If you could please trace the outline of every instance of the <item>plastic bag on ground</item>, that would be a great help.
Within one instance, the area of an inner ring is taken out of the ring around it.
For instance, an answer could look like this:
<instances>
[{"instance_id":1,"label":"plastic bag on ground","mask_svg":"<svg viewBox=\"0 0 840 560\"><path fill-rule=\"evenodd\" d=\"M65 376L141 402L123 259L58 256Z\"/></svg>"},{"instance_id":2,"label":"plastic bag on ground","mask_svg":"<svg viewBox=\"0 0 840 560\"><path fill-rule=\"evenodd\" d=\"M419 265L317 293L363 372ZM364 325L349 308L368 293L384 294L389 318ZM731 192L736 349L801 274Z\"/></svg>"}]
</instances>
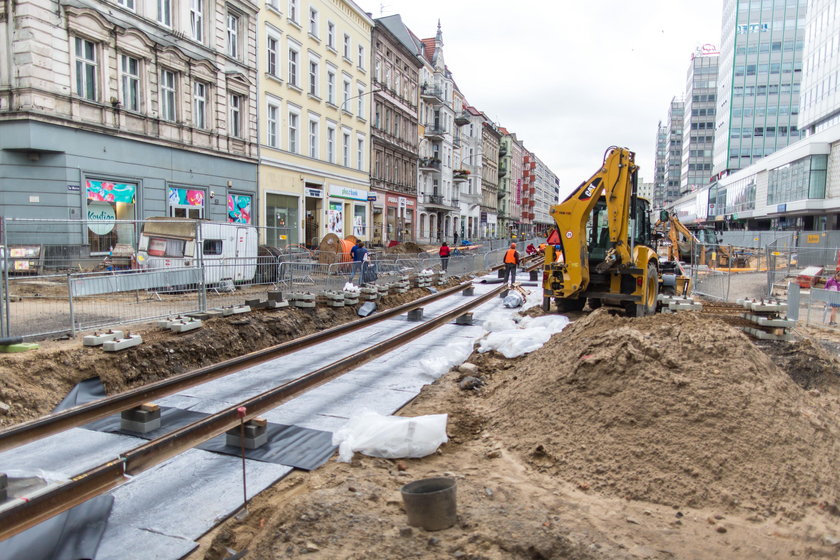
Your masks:
<instances>
[{"instance_id":1,"label":"plastic bag on ground","mask_svg":"<svg viewBox=\"0 0 840 560\"><path fill-rule=\"evenodd\" d=\"M385 416L372 411L366 410L351 418L348 423L333 434L332 443L339 446L339 461L350 462L355 452L374 457L391 458L420 458L434 453L440 445L448 441L446 433L447 414L443 414L412 417Z\"/></svg>"},{"instance_id":2,"label":"plastic bag on ground","mask_svg":"<svg viewBox=\"0 0 840 560\"><path fill-rule=\"evenodd\" d=\"M516 308L522 306L524 302L524 298L521 293L514 291L510 291L503 301L504 308Z\"/></svg>"},{"instance_id":3,"label":"plastic bag on ground","mask_svg":"<svg viewBox=\"0 0 840 560\"><path fill-rule=\"evenodd\" d=\"M543 346L550 338L552 334L545 326L535 328L506 330L489 333L480 341L478 352L483 353L493 350L498 351L507 358L513 358L536 350Z\"/></svg>"}]
</instances>

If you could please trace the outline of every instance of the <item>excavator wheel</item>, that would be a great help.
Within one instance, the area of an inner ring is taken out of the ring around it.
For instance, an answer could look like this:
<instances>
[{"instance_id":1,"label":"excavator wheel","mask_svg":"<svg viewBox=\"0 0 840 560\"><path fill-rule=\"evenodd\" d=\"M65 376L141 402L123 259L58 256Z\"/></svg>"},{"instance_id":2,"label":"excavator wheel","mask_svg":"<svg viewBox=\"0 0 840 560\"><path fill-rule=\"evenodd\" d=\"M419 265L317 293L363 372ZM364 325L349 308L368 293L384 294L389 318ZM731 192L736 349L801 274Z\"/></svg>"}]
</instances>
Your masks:
<instances>
[{"instance_id":1,"label":"excavator wheel","mask_svg":"<svg viewBox=\"0 0 840 560\"><path fill-rule=\"evenodd\" d=\"M551 298L547 296L544 296L542 302L542 310L545 312L550 312Z\"/></svg>"},{"instance_id":2,"label":"excavator wheel","mask_svg":"<svg viewBox=\"0 0 840 560\"><path fill-rule=\"evenodd\" d=\"M638 304L631 302L626 302L625 307L628 316L635 317L641 317L655 314L657 309L657 299L659 291L659 277L657 269L654 263L648 263L647 272L644 278L645 289L642 302Z\"/></svg>"},{"instance_id":3,"label":"excavator wheel","mask_svg":"<svg viewBox=\"0 0 840 560\"><path fill-rule=\"evenodd\" d=\"M586 298L569 299L561 298L555 298L555 303L559 312L566 312L581 311L586 303Z\"/></svg>"}]
</instances>

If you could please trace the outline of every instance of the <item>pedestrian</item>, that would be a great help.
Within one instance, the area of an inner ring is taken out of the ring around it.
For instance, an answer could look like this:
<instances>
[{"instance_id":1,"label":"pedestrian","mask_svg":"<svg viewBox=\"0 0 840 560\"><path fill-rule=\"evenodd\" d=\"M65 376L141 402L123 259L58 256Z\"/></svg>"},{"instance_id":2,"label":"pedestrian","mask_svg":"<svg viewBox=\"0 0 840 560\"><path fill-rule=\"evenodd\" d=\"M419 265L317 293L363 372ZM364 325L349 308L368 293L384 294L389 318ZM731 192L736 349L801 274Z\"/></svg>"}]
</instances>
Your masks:
<instances>
[{"instance_id":1,"label":"pedestrian","mask_svg":"<svg viewBox=\"0 0 840 560\"><path fill-rule=\"evenodd\" d=\"M364 262L365 262L368 251L364 246L364 244L361 240L357 240L356 245L351 249L350 254L353 262L352 263L351 273L348 282L352 283L357 273L359 276L359 283L363 285L364 281L362 271Z\"/></svg>"},{"instance_id":2,"label":"pedestrian","mask_svg":"<svg viewBox=\"0 0 840 560\"><path fill-rule=\"evenodd\" d=\"M535 254L537 251L533 243L530 243L526 248L526 254L530 256L531 255Z\"/></svg>"},{"instance_id":3,"label":"pedestrian","mask_svg":"<svg viewBox=\"0 0 840 560\"><path fill-rule=\"evenodd\" d=\"M840 270L837 270L831 278L825 283L825 289L829 291L840 291ZM837 326L836 317L838 308L840 308L840 303L829 303L829 307L831 308L831 312L829 322L829 326Z\"/></svg>"},{"instance_id":4,"label":"pedestrian","mask_svg":"<svg viewBox=\"0 0 840 560\"><path fill-rule=\"evenodd\" d=\"M454 232L453 239L454 239L453 244L454 245L457 247L459 237L457 232Z\"/></svg>"},{"instance_id":5,"label":"pedestrian","mask_svg":"<svg viewBox=\"0 0 840 560\"><path fill-rule=\"evenodd\" d=\"M443 272L447 271L448 267L448 263L451 252L449 247L445 241L444 241L441 246L439 250L439 254L441 261L441 265Z\"/></svg>"},{"instance_id":6,"label":"pedestrian","mask_svg":"<svg viewBox=\"0 0 840 560\"><path fill-rule=\"evenodd\" d=\"M516 243L511 243L509 248L505 253L503 261L505 268L504 279L504 283L511 287L515 281L516 277L516 268L519 263L520 256L516 249Z\"/></svg>"}]
</instances>

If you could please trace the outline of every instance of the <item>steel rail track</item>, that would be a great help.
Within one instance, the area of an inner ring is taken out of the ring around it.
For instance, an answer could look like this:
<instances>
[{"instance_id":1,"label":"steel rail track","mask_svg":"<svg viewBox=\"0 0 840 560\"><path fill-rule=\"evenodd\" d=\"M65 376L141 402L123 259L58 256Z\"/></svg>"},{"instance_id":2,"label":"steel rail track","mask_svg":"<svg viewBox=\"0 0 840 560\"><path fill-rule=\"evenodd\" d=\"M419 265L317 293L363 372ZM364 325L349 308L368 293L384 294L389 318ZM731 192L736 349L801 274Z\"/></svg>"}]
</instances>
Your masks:
<instances>
[{"instance_id":1,"label":"steel rail track","mask_svg":"<svg viewBox=\"0 0 840 560\"><path fill-rule=\"evenodd\" d=\"M310 346L315 345L382 320L396 316L467 288L473 284L469 281L396 307L356 320L276 345L158 381L108 397L74 407L13 426L0 431L0 452L124 411L195 385L206 382Z\"/></svg>"},{"instance_id":2,"label":"steel rail track","mask_svg":"<svg viewBox=\"0 0 840 560\"><path fill-rule=\"evenodd\" d=\"M323 383L397 348L450 321L498 295L505 285L499 285L459 306L404 332L330 364L165 435L158 439L122 453L116 458L72 477L69 482L46 488L22 502L15 502L0 510L0 540L4 540L121 484L129 476L136 475L240 424L239 407L246 407L245 422L272 409L302 392ZM158 396L166 393L156 391L171 388L164 381L156 383L154 391L135 390L132 398L116 399L120 404L106 413L96 407L77 407L71 410L84 417L84 421L79 420L75 425L130 407L126 402L141 404L151 394ZM189 373L194 374L203 370L205 375L224 370L224 373L280 355L274 347ZM417 307L436 298L427 297L390 310L389 317ZM440 293L448 295L466 288L471 283L465 283ZM44 426L31 427L44 433ZM306 346L314 344L309 335ZM223 373L202 379L216 378ZM330 336L337 332L330 328ZM180 378L189 379L185 373ZM190 378L191 384L198 383ZM345 332L353 329L345 327ZM296 349L304 347L296 344Z\"/></svg>"}]
</instances>

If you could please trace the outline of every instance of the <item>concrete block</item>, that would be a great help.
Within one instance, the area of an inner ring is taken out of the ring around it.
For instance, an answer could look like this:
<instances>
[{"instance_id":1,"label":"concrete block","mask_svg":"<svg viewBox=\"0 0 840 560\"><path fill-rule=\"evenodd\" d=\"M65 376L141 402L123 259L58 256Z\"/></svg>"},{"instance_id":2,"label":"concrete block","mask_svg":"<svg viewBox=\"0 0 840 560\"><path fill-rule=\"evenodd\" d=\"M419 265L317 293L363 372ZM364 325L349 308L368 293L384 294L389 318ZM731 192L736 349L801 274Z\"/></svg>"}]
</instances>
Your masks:
<instances>
[{"instance_id":1,"label":"concrete block","mask_svg":"<svg viewBox=\"0 0 840 560\"><path fill-rule=\"evenodd\" d=\"M539 270L532 270L530 271L529 272L529 280L532 281L538 281L539 279Z\"/></svg>"},{"instance_id":2,"label":"concrete block","mask_svg":"<svg viewBox=\"0 0 840 560\"><path fill-rule=\"evenodd\" d=\"M165 318L167 319L158 320L156 323L156 327L164 329L169 329L172 323L176 322L178 320L177 319L170 317Z\"/></svg>"},{"instance_id":3,"label":"concrete block","mask_svg":"<svg viewBox=\"0 0 840 560\"><path fill-rule=\"evenodd\" d=\"M473 313L469 312L471 313L466 313L456 318L456 325L473 325Z\"/></svg>"},{"instance_id":4,"label":"concrete block","mask_svg":"<svg viewBox=\"0 0 840 560\"><path fill-rule=\"evenodd\" d=\"M118 338L122 338L124 334L123 331L115 330L109 330L108 332L102 333L95 333L92 335L87 335L83 337L83 346L100 346L107 342Z\"/></svg>"},{"instance_id":5,"label":"concrete block","mask_svg":"<svg viewBox=\"0 0 840 560\"><path fill-rule=\"evenodd\" d=\"M147 433L161 427L161 411L157 404L147 403L140 406L127 410L121 412L121 429L140 433Z\"/></svg>"},{"instance_id":6,"label":"concrete block","mask_svg":"<svg viewBox=\"0 0 840 560\"><path fill-rule=\"evenodd\" d=\"M263 301L259 298L245 300L245 305L249 307L253 310L254 309L262 309L267 308L267 301Z\"/></svg>"},{"instance_id":7,"label":"concrete block","mask_svg":"<svg viewBox=\"0 0 840 560\"><path fill-rule=\"evenodd\" d=\"M267 303L267 309L280 309L289 307L289 302L287 301L269 300Z\"/></svg>"},{"instance_id":8,"label":"concrete block","mask_svg":"<svg viewBox=\"0 0 840 560\"><path fill-rule=\"evenodd\" d=\"M418 308L409 311L407 315L408 321L418 321L422 320L423 316L423 308Z\"/></svg>"},{"instance_id":9,"label":"concrete block","mask_svg":"<svg viewBox=\"0 0 840 560\"><path fill-rule=\"evenodd\" d=\"M126 338L116 339L103 343L103 350L107 352L114 352L142 344L142 339L141 335L135 334L129 334Z\"/></svg>"},{"instance_id":10,"label":"concrete block","mask_svg":"<svg viewBox=\"0 0 840 560\"><path fill-rule=\"evenodd\" d=\"M194 320L178 322L171 324L170 330L175 333L181 333L190 331L195 330L202 327L203 324L201 320L195 319Z\"/></svg>"},{"instance_id":11,"label":"concrete block","mask_svg":"<svg viewBox=\"0 0 840 560\"><path fill-rule=\"evenodd\" d=\"M474 287L470 286L471 287L466 288L462 291L462 295L465 296L474 296L475 292Z\"/></svg>"},{"instance_id":12,"label":"concrete block","mask_svg":"<svg viewBox=\"0 0 840 560\"><path fill-rule=\"evenodd\" d=\"M775 318L752 314L743 314L742 316L746 319L760 326L775 328L795 328L797 321L793 319L783 318Z\"/></svg>"},{"instance_id":13,"label":"concrete block","mask_svg":"<svg viewBox=\"0 0 840 560\"><path fill-rule=\"evenodd\" d=\"M247 306L237 306L225 308L223 310L223 316L230 316L232 315L246 313L251 311L251 307Z\"/></svg>"},{"instance_id":14,"label":"concrete block","mask_svg":"<svg viewBox=\"0 0 840 560\"><path fill-rule=\"evenodd\" d=\"M282 301L283 299L283 295L281 291L277 290L278 291L268 291L267 296L269 301Z\"/></svg>"},{"instance_id":15,"label":"concrete block","mask_svg":"<svg viewBox=\"0 0 840 560\"><path fill-rule=\"evenodd\" d=\"M266 420L261 418L256 418L245 423L244 426L238 426L227 431L226 434L226 445L232 447L250 449L257 449L266 443L268 437Z\"/></svg>"}]
</instances>

